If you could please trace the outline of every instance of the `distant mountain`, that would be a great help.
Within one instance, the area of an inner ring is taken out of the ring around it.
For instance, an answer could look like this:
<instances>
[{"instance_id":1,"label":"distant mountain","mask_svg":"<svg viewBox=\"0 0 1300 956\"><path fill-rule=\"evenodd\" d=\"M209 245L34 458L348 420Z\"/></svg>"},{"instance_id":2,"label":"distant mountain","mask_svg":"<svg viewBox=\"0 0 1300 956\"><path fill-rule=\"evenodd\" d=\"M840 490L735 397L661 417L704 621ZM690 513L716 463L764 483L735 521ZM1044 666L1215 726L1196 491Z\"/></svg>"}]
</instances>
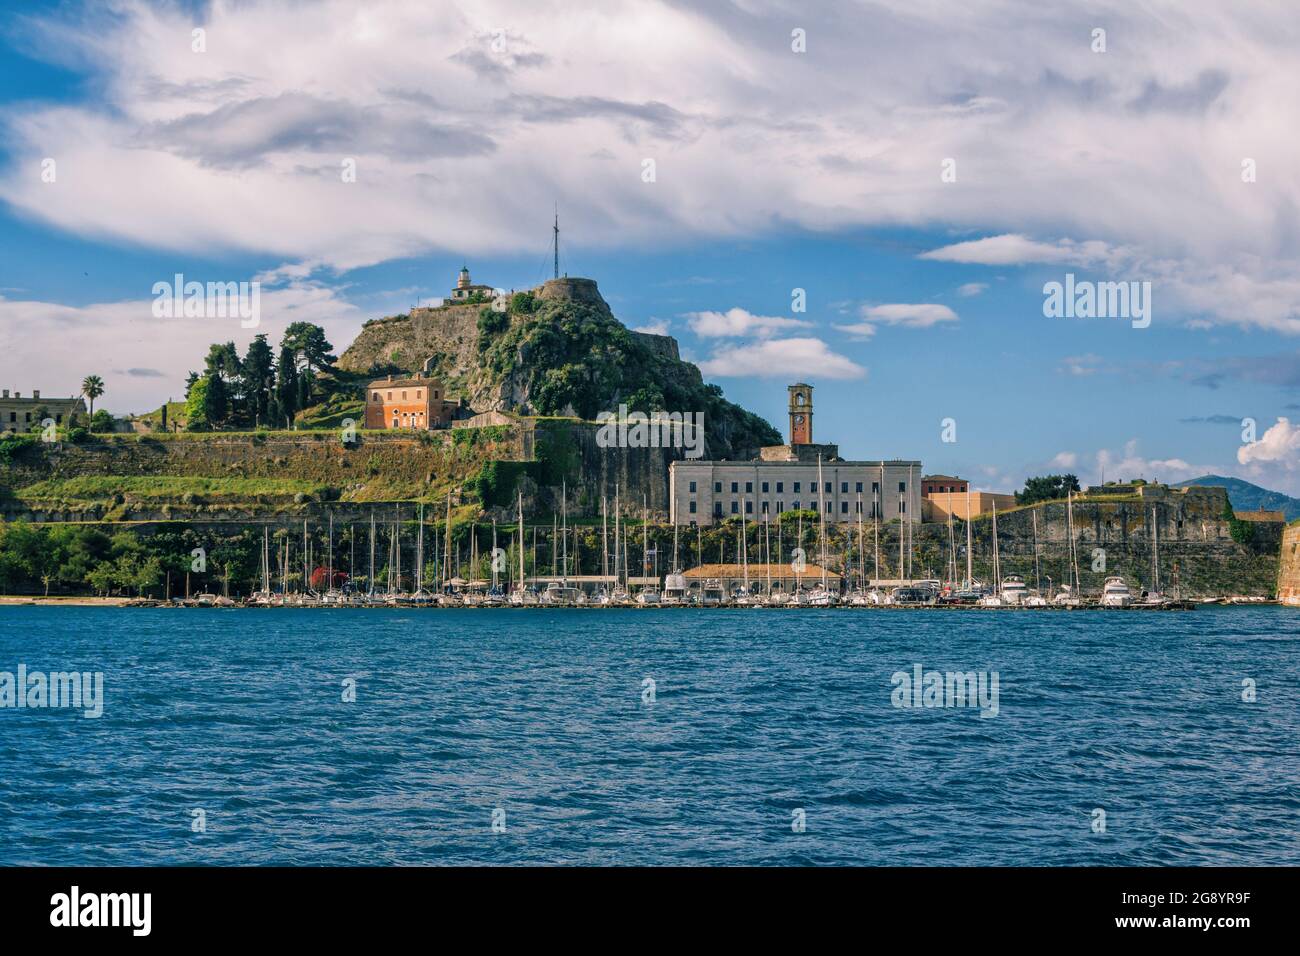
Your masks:
<instances>
[{"instance_id":1,"label":"distant mountain","mask_svg":"<svg viewBox=\"0 0 1300 956\"><path fill-rule=\"evenodd\" d=\"M1249 511L1262 509L1283 511L1288 521L1300 518L1300 499L1263 488L1241 479L1214 475L1208 475L1178 483L1174 487L1196 486L1214 486L1226 488L1234 511Z\"/></svg>"}]
</instances>

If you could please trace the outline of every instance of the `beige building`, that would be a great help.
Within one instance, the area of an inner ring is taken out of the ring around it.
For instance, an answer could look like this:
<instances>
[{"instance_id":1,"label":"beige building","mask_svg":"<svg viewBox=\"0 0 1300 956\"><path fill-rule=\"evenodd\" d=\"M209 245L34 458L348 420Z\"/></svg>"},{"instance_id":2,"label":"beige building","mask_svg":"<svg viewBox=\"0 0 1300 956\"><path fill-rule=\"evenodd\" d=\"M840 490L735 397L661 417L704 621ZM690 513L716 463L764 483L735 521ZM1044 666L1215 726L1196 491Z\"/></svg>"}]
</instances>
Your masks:
<instances>
[{"instance_id":1,"label":"beige building","mask_svg":"<svg viewBox=\"0 0 1300 956\"><path fill-rule=\"evenodd\" d=\"M77 423L84 425L88 423L87 409L82 397L60 398L42 397L39 390L33 391L30 397L23 397L20 392L5 389L0 396L0 431L27 433L47 417L53 420L60 427Z\"/></svg>"},{"instance_id":2,"label":"beige building","mask_svg":"<svg viewBox=\"0 0 1300 956\"><path fill-rule=\"evenodd\" d=\"M1005 494L976 491L964 493L932 492L923 499L923 520L927 522L946 522L950 514L955 518L960 519L990 513L996 507L999 512L1006 511L1016 506L1015 494Z\"/></svg>"},{"instance_id":3,"label":"beige building","mask_svg":"<svg viewBox=\"0 0 1300 956\"><path fill-rule=\"evenodd\" d=\"M669 464L670 519L674 524L707 526L730 517L773 521L780 512L811 509L823 514L827 523L856 522L860 513L863 519L921 521L921 462L908 460L848 461L839 458L837 445L812 443L813 385L797 383L788 387L790 444L762 448L758 459L743 461L676 460Z\"/></svg>"}]
</instances>

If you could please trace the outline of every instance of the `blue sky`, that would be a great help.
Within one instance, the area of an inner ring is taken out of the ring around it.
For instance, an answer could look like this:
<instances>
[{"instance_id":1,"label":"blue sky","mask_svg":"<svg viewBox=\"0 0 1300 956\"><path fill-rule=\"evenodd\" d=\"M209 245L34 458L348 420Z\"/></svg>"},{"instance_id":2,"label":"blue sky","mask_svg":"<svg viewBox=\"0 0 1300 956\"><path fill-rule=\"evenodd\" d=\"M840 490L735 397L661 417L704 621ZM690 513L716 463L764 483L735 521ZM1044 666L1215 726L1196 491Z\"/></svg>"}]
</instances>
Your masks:
<instances>
[{"instance_id":1,"label":"blue sky","mask_svg":"<svg viewBox=\"0 0 1300 956\"><path fill-rule=\"evenodd\" d=\"M803 379L816 385L816 438L839 443L845 457L921 458L927 471L963 474L979 487L1008 491L1043 471L1180 480L1212 470L1300 494L1300 294L1297 135L1282 106L1294 90L1296 25L1280 3L1230 17L1209 4L1098 4L1084 17L987 4L836 4L814 16L782 3L757 2L700 12L679 4L624 0L578 22L569 3L335 3L303 16L289 3L202 4L20 5L0 9L0 375L6 388L67 394L91 371L106 378L105 407L139 412L179 393L210 341L247 339L304 318L324 324L340 351L366 320L445 293L463 260L480 283L525 288L549 276L551 210L560 205L563 271L592 278L628 326L666 331L727 395L785 429L785 384ZM152 285L177 273L203 281L263 281L262 326L249 331L228 320L156 320L150 310ZM1081 280L1152 282L1152 324L1137 330L1126 318L1046 318L1043 285L1069 273ZM806 312L791 312L793 289L806 290ZM957 442L941 441L943 419L955 419ZM1243 417L1254 419L1256 442L1243 443ZM55 160L55 182L42 181L42 160ZM338 174L352 160L356 183Z\"/></svg>"}]
</instances>

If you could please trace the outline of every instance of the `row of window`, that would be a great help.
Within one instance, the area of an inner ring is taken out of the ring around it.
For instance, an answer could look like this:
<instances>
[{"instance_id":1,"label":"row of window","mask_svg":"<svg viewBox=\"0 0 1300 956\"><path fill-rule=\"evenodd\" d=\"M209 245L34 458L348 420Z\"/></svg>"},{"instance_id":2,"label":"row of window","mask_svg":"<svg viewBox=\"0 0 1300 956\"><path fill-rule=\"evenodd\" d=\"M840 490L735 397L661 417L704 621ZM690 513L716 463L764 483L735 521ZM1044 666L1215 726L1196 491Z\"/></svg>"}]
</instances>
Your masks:
<instances>
[{"instance_id":1,"label":"row of window","mask_svg":"<svg viewBox=\"0 0 1300 956\"><path fill-rule=\"evenodd\" d=\"M880 482L871 482L871 495L880 495ZM754 481L746 481L744 485L745 494L753 494ZM714 481L714 492L720 495L723 491L723 481ZM740 482L733 480L730 484L730 493L738 494ZM841 493L849 493L850 482L844 481L839 484ZM824 483L824 493L833 493L833 482L828 481ZM817 482L808 482L808 491L813 494L817 494ZM855 492L860 494L864 492L864 482L858 481L855 485ZM689 493L697 493L697 481L689 481ZM801 493L801 482L795 480L792 484L794 493ZM906 493L906 481L899 481L898 490L901 495ZM769 482L764 480L761 484L761 493L769 493ZM784 482L776 481L776 493L784 493Z\"/></svg>"},{"instance_id":2,"label":"row of window","mask_svg":"<svg viewBox=\"0 0 1300 956\"><path fill-rule=\"evenodd\" d=\"M9 422L13 423L17 423L17 413L14 411L9 411ZM28 411L24 413L24 420L27 424L32 422L32 412ZM57 424L62 424L62 413L56 413L54 417Z\"/></svg>"},{"instance_id":3,"label":"row of window","mask_svg":"<svg viewBox=\"0 0 1300 956\"><path fill-rule=\"evenodd\" d=\"M878 502L870 502L866 514L872 518L883 517L883 509ZM760 514L772 514L771 501L760 501ZM714 501L714 517L724 516L723 501ZM740 502L733 499L730 503L730 514L735 515L740 513ZM754 514L754 501L744 500L744 514ZM785 502L778 499L775 503L775 513L786 512ZM840 501L840 513L846 515L850 513L848 501ZM688 513L697 514L697 502L691 499L688 503ZM854 515L863 512L863 503L855 500L853 511ZM833 502L825 501L824 506L825 513L834 514ZM906 514L906 499L899 501L898 514ZM800 500L793 500L791 510L799 510L801 506ZM816 505L810 502L809 507L815 509Z\"/></svg>"},{"instance_id":4,"label":"row of window","mask_svg":"<svg viewBox=\"0 0 1300 956\"><path fill-rule=\"evenodd\" d=\"M379 392L372 392L372 401L376 403L383 401ZM423 388L415 389L415 399L423 399ZM394 401L394 391L387 391L387 401ZM401 390L401 400L404 401L408 400L408 394L406 390ZM431 397L438 400L439 394L437 390L433 390Z\"/></svg>"}]
</instances>

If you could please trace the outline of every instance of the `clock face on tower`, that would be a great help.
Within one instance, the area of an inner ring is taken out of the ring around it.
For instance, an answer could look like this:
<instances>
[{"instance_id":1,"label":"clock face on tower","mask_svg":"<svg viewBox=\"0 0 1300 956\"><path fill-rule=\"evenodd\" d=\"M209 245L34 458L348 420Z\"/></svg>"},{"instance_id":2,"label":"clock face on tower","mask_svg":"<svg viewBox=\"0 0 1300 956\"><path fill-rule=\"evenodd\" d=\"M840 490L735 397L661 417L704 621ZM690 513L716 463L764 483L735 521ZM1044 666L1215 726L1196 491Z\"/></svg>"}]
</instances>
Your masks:
<instances>
[{"instance_id":1,"label":"clock face on tower","mask_svg":"<svg viewBox=\"0 0 1300 956\"><path fill-rule=\"evenodd\" d=\"M804 415L800 414L795 416L795 424L803 424L805 420Z\"/></svg>"}]
</instances>

